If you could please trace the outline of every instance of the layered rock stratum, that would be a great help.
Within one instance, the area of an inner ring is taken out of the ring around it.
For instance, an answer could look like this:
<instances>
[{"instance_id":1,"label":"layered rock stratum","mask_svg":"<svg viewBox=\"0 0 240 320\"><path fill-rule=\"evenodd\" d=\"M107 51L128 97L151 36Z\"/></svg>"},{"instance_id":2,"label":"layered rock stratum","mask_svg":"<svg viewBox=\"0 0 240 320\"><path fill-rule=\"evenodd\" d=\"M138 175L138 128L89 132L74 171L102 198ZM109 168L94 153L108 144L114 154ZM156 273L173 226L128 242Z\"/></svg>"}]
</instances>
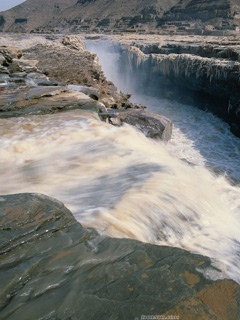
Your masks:
<instances>
[{"instance_id":1,"label":"layered rock stratum","mask_svg":"<svg viewBox=\"0 0 240 320\"><path fill-rule=\"evenodd\" d=\"M197 106L204 110L210 111L224 120L229 123L232 131L235 135L240 136L240 90L239 86L240 80L239 76L240 72L240 38L235 36L229 37L191 36L179 36L171 37L160 35L121 35L113 37L118 41L118 49L120 53L119 66L121 71L131 84L132 90L136 90L145 94L151 94L170 99L192 104Z\"/></svg>"},{"instance_id":2,"label":"layered rock stratum","mask_svg":"<svg viewBox=\"0 0 240 320\"><path fill-rule=\"evenodd\" d=\"M25 49L21 51L18 47L14 47L4 46L0 47L0 89L3 91L0 98L0 118L18 117L28 115L39 115L67 111L76 109L85 110L89 110L98 115L101 119L113 124L109 119L114 116L106 110L111 110L142 109L146 107L137 104L131 103L129 99L130 95L124 93L117 89L115 85L106 79L100 66L96 55L91 53L86 50L82 41L78 36L73 35L53 40L48 40L44 37L37 37L39 43L28 47L23 39ZM140 128L148 137L151 131L150 137L160 138L166 141L170 139L172 130L172 125L170 120L158 115L153 116L149 112L145 112L145 117L150 119L140 126ZM139 128L139 114L140 110L131 115L131 124ZM18 37L13 37L13 43L17 42L21 43ZM8 36L6 43L11 40ZM126 119L118 125L128 121Z\"/></svg>"},{"instance_id":3,"label":"layered rock stratum","mask_svg":"<svg viewBox=\"0 0 240 320\"><path fill-rule=\"evenodd\" d=\"M195 1L193 0L147 0L140 1L134 0L129 1L105 0L70 0L64 1L60 0L48 1L27 0L27 1L18 6L0 14L0 30L11 32L86 32L111 32L172 33L192 33L197 34L217 32L221 34L228 32L239 32L240 16L240 5L238 0L223 0L219 1L213 0L208 1L202 0Z\"/></svg>"}]
</instances>

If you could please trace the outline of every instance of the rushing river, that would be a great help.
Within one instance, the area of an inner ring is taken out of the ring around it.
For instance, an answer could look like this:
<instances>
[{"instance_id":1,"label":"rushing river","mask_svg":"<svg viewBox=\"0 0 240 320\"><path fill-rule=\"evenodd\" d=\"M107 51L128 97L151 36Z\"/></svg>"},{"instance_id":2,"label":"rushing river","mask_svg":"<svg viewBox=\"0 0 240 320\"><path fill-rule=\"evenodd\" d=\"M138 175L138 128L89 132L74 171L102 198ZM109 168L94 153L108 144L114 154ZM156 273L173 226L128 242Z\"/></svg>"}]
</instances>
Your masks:
<instances>
[{"instance_id":1,"label":"rushing river","mask_svg":"<svg viewBox=\"0 0 240 320\"><path fill-rule=\"evenodd\" d=\"M135 93L133 100L143 103L153 110L171 118L174 124L173 138L167 145L160 141L152 141L128 125L118 128L99 121L94 115L88 112L74 111L54 115L34 116L18 118L0 119L0 139L1 143L0 166L1 183L0 194L27 192L43 193L56 198L63 202L83 225L97 228L102 233L117 237L126 237L161 245L167 245L179 247L211 257L233 278L240 282L239 262L240 258L240 187L230 184L228 177L239 182L240 140L231 135L226 125L212 115L193 107L145 96L141 96ZM221 172L217 177L209 168Z\"/></svg>"}]
</instances>

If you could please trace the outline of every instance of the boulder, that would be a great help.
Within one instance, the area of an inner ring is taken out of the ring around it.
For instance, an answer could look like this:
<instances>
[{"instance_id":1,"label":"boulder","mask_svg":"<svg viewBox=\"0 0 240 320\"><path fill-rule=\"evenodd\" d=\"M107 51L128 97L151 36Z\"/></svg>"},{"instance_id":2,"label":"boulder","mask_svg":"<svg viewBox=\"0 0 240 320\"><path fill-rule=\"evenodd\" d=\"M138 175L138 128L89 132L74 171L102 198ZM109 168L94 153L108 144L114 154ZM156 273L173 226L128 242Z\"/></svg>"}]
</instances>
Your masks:
<instances>
[{"instance_id":1,"label":"boulder","mask_svg":"<svg viewBox=\"0 0 240 320\"><path fill-rule=\"evenodd\" d=\"M162 139L162 140L166 141L170 140L172 133L172 121L167 118L157 114L148 111L142 110L131 110L127 111L109 114L107 117L108 118L108 122L116 126L120 126L124 123L130 124L135 127L142 132L148 137L157 139L158 138Z\"/></svg>"},{"instance_id":2,"label":"boulder","mask_svg":"<svg viewBox=\"0 0 240 320\"><path fill-rule=\"evenodd\" d=\"M94 229L85 229L77 222L71 213L61 202L40 194L17 194L0 196L0 274L1 278L0 295L0 316L2 320L79 319L143 319L145 315L175 319L194 320L207 319L212 320L237 319L240 312L238 299L240 292L240 286L232 280L218 279L225 276L211 265L210 259L199 255L192 254L181 249L152 245L129 239L117 239L101 236Z\"/></svg>"}]
</instances>

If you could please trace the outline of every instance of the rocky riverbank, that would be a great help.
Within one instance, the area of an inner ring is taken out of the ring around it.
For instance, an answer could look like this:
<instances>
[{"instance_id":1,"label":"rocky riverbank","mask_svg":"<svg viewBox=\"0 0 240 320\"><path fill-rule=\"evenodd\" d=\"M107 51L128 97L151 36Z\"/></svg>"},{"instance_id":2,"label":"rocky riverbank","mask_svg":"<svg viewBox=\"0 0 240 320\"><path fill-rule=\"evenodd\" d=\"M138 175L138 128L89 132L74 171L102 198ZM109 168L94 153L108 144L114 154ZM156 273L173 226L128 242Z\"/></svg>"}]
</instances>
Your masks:
<instances>
[{"instance_id":1,"label":"rocky riverbank","mask_svg":"<svg viewBox=\"0 0 240 320\"><path fill-rule=\"evenodd\" d=\"M180 249L146 244L133 240L111 238L99 235L96 230L83 228L75 219L69 210L60 202L43 195L26 193L0 196L0 271L2 282L0 293L1 298L0 309L0 319L24 320L41 319L141 319L145 315L171 317L178 319L237 319L240 312L238 301L240 286L229 278L208 258ZM168 140L171 136L171 120L151 114L141 106L132 104L129 100L129 95L121 92L105 78L95 56L84 49L81 39L77 37L13 36L4 38L1 34L0 63L1 67L0 82L0 118L21 117L50 113L69 112L76 109L83 113L117 126L127 123L133 125L150 137L156 137ZM96 206L100 200L96 198Z\"/></svg>"},{"instance_id":2,"label":"rocky riverbank","mask_svg":"<svg viewBox=\"0 0 240 320\"><path fill-rule=\"evenodd\" d=\"M120 125L120 123L116 123L110 119L117 116L116 112L113 113L106 110L144 109L144 106L131 103L129 99L131 95L125 94L117 89L114 84L106 79L98 62L97 56L85 50L82 40L77 36L55 37L41 37L27 36L22 38L13 34L11 39L7 34L6 38L1 38L2 47L0 47L0 88L2 92L0 99L0 118L4 118L17 116L52 113L76 109L91 110L99 116L101 120L107 121L114 125ZM159 123L159 130L155 128L152 136L169 140L171 136L171 121L145 112L146 118ZM130 123L144 132L145 127L151 127L151 121L146 120L144 125L139 123L139 119L138 112L134 112L135 120ZM8 43L18 44L21 48L14 46L11 47L4 45ZM165 135L165 127L168 133Z\"/></svg>"}]
</instances>

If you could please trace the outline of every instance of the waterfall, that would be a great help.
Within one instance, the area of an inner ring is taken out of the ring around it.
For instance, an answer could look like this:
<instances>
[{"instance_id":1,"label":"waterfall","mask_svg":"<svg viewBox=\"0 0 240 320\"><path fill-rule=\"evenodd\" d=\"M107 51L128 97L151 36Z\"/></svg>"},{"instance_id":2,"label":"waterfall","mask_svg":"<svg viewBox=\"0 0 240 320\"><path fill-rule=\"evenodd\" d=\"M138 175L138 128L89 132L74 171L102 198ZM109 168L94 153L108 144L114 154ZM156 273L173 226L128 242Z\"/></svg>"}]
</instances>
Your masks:
<instances>
[{"instance_id":1,"label":"waterfall","mask_svg":"<svg viewBox=\"0 0 240 320\"><path fill-rule=\"evenodd\" d=\"M240 144L236 138L232 137L226 125L209 114L183 105L135 94L132 99L148 102L150 109L158 109L173 119L174 125L173 140L167 145L161 142L148 139L143 134L127 124L119 128L100 121L95 115L87 111L76 110L58 114L4 119L0 119L0 139L2 147L0 157L0 170L3 183L0 186L0 194L27 192L44 193L61 201L68 207L83 226L95 228L104 235L136 239L159 245L170 245L208 256L232 278L240 282L239 259L240 245L240 187L229 182L230 178L240 180L235 163L239 164ZM115 73L119 53L115 52L105 56L106 64L100 60L107 76L121 83L120 75ZM211 155L214 151L214 146L222 146L220 139L227 139L231 150L216 150L216 155ZM206 135L204 141L204 131L209 131L210 126L215 132L210 134L211 139ZM223 173L216 175L208 168L217 169ZM224 161L225 156L233 162ZM196 140L200 135L203 141ZM224 158L218 162L220 155ZM210 145L204 149L205 144Z\"/></svg>"},{"instance_id":2,"label":"waterfall","mask_svg":"<svg viewBox=\"0 0 240 320\"><path fill-rule=\"evenodd\" d=\"M0 187L0 194L27 192L43 193L58 199L71 209L75 216L84 226L97 228L101 233L116 237L126 237L161 245L167 245L179 247L208 256L223 263L228 273L235 279L240 280L239 268L240 210L240 191L238 187L231 186L223 176L216 177L202 165L191 166L171 154L163 143L147 139L144 135L128 125L118 128L102 122L87 112L73 111L59 114L0 120L2 149L0 158L2 183Z\"/></svg>"}]
</instances>

